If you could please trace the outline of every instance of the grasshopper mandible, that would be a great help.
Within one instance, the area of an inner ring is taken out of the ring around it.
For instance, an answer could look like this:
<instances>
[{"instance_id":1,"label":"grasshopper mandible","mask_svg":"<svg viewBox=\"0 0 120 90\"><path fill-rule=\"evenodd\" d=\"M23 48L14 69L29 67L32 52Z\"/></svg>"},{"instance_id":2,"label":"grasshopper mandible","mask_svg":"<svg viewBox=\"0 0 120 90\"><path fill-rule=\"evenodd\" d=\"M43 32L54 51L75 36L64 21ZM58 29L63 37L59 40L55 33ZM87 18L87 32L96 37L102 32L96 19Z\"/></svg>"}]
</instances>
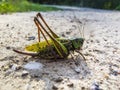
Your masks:
<instances>
[{"instance_id":1,"label":"grasshopper mandible","mask_svg":"<svg viewBox=\"0 0 120 90\"><path fill-rule=\"evenodd\" d=\"M67 39L59 37L58 35L54 33L45 21L40 13L39 12L36 16L35 18L34 16L34 21L38 29L38 42L31 45L26 46L25 49L25 50L33 52L33 53L26 52L24 51L20 51L16 49L14 49L12 50L18 53L32 56L37 57L44 59L62 59L60 58L64 59L68 57L68 55L72 53L73 52L78 52L83 58L84 60L85 58L81 52L80 51L81 47L82 47L84 42L84 38L83 38ZM40 34L42 34L45 40L44 41L40 41ZM49 31L49 32L46 30L40 21L42 21L45 25ZM48 40L45 35L46 33L50 39Z\"/></svg>"}]
</instances>

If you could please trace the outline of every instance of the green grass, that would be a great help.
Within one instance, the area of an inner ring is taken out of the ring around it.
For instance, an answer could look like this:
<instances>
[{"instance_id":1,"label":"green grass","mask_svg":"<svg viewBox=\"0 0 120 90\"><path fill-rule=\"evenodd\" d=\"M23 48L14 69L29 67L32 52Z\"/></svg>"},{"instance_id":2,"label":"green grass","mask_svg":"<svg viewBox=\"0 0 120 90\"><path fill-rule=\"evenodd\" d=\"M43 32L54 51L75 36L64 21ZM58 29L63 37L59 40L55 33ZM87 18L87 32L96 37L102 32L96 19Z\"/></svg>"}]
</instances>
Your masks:
<instances>
[{"instance_id":1,"label":"green grass","mask_svg":"<svg viewBox=\"0 0 120 90\"><path fill-rule=\"evenodd\" d=\"M116 10L120 10L120 5L116 7Z\"/></svg>"},{"instance_id":2,"label":"green grass","mask_svg":"<svg viewBox=\"0 0 120 90\"><path fill-rule=\"evenodd\" d=\"M23 0L19 1L19 0L18 1L16 0L15 2L11 1L6 2L6 1L4 2L0 2L0 13L2 14L6 13L19 12L33 11L47 11L60 10L58 8L45 6L38 4L32 3L25 0L21 1Z\"/></svg>"}]
</instances>

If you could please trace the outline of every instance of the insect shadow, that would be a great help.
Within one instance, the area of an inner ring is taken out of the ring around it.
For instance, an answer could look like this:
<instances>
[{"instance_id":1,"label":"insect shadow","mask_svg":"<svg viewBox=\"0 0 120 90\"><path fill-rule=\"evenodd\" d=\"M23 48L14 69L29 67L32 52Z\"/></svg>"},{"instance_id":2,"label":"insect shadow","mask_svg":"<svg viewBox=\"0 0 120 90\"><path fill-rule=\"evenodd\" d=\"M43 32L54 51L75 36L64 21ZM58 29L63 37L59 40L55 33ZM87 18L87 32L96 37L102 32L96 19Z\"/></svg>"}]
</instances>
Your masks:
<instances>
[{"instance_id":1,"label":"insect shadow","mask_svg":"<svg viewBox=\"0 0 120 90\"><path fill-rule=\"evenodd\" d=\"M75 62L72 58L65 59L49 60L42 59L38 58L32 58L34 57L28 58L30 59L26 61L31 61L35 60L34 61L42 64L43 65L42 72L40 72L42 78L43 77L51 78L60 77L73 78L78 79L82 79L86 78L90 76L90 70L85 60L84 60L79 56L78 55L73 57L77 59L76 60Z\"/></svg>"}]
</instances>

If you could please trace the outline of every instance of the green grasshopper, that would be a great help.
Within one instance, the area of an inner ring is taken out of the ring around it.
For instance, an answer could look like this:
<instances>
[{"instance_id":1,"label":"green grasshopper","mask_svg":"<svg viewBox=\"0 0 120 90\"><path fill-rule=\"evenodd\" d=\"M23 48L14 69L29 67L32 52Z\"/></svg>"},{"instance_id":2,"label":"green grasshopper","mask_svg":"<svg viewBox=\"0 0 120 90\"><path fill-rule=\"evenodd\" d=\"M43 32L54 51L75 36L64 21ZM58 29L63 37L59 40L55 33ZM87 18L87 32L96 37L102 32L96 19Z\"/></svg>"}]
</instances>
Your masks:
<instances>
[{"instance_id":1,"label":"green grasshopper","mask_svg":"<svg viewBox=\"0 0 120 90\"><path fill-rule=\"evenodd\" d=\"M39 12L36 16L35 18L34 16L34 21L38 29L38 42L31 45L26 46L25 49L26 50L30 52L28 52L20 51L16 49L14 49L12 50L18 53L32 56L37 57L44 59L64 59L68 57L68 56L74 52L78 52L83 58L84 60L85 58L81 52L80 54L80 50L84 42L84 38L69 39L61 38L53 32L45 21L40 13ZM47 31L41 23L39 19L41 19L41 20L45 25L49 31L49 32ZM45 40L43 41L40 40L40 34L42 34ZM50 39L48 40L46 36L44 35L47 34ZM32 52L34 53L29 53Z\"/></svg>"}]
</instances>

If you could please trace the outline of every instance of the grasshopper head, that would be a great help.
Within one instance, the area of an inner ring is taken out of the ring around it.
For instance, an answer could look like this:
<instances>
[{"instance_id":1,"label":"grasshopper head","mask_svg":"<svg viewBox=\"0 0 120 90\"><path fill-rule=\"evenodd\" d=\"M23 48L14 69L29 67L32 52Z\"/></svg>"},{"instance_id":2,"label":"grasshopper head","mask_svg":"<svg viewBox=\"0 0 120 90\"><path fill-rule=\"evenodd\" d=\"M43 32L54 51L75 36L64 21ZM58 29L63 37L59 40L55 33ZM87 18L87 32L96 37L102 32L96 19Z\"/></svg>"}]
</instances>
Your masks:
<instances>
[{"instance_id":1,"label":"grasshopper head","mask_svg":"<svg viewBox=\"0 0 120 90\"><path fill-rule=\"evenodd\" d=\"M84 38L77 38L72 40L72 44L75 49L80 49L82 46L84 42Z\"/></svg>"}]
</instances>

